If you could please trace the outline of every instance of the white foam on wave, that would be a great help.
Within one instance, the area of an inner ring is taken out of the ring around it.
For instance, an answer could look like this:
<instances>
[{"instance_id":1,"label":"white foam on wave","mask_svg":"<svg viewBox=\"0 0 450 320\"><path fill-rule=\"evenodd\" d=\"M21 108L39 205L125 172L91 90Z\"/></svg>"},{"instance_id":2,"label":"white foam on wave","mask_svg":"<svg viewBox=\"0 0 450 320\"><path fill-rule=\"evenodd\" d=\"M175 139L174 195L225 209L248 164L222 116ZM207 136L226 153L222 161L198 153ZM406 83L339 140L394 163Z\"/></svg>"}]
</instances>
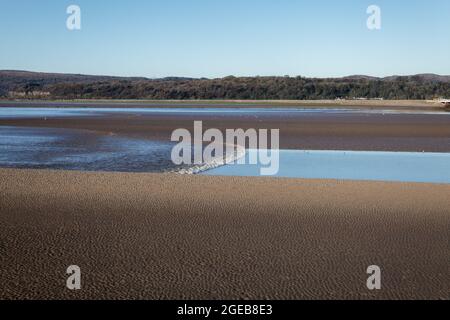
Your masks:
<instances>
[{"instance_id":1,"label":"white foam on wave","mask_svg":"<svg viewBox=\"0 0 450 320\"><path fill-rule=\"evenodd\" d=\"M190 167L186 168L176 169L170 172L180 174L196 174L215 168L228 164L235 162L246 155L246 150L244 147L237 145L233 145L232 148L233 152L224 155L219 157L216 157L211 160L198 165L194 165Z\"/></svg>"}]
</instances>

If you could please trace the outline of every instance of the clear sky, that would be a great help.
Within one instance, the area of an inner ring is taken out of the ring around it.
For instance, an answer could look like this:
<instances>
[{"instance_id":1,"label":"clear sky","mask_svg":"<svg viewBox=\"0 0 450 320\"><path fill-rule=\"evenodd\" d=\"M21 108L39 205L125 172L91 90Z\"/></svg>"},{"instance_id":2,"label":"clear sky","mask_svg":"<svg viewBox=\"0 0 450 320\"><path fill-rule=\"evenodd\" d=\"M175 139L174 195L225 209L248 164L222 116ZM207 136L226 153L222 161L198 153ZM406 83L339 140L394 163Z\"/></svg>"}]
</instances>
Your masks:
<instances>
[{"instance_id":1,"label":"clear sky","mask_svg":"<svg viewBox=\"0 0 450 320\"><path fill-rule=\"evenodd\" d=\"M399 74L434 73L450 75L450 0L211 0L0 0L0 69L13 69L52 72L157 77L173 76L206 77L270 75L297 75L322 77L361 74L380 76ZM81 7L81 30L70 31L66 28L67 8L71 3ZM368 5L377 4L381 9L381 30L369 30L366 25Z\"/></svg>"}]
</instances>

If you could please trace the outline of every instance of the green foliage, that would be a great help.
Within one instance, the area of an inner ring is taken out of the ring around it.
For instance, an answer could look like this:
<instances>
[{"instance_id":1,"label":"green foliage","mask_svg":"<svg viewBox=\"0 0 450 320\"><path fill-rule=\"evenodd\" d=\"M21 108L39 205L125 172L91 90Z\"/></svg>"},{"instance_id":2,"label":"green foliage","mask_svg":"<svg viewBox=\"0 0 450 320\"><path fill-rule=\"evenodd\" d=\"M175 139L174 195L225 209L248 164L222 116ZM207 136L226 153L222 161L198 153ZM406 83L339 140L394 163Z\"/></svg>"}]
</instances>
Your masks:
<instances>
[{"instance_id":1,"label":"green foliage","mask_svg":"<svg viewBox=\"0 0 450 320\"><path fill-rule=\"evenodd\" d=\"M25 78L11 80L0 77L0 93L5 95L7 91L24 92L28 93L37 90L50 92L49 98L78 99L172 99L185 100L189 99L282 100L306 100L349 98L420 99L432 99L438 97L450 97L450 80L445 77L430 75L421 75L405 77L374 78L361 76L325 79L297 77L236 77L230 76L218 79L169 78L152 80L143 78L118 78L79 76L68 75L68 76L33 78L29 80Z\"/></svg>"}]
</instances>

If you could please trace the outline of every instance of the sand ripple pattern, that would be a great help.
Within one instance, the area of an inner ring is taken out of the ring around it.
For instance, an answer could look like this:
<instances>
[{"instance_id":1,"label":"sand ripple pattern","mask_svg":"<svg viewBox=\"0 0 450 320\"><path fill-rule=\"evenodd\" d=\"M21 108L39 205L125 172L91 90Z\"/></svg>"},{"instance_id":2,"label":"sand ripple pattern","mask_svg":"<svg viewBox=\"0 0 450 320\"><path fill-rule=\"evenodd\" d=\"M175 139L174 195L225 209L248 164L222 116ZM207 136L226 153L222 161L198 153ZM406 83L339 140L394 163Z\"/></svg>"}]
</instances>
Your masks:
<instances>
[{"instance_id":1,"label":"sand ripple pattern","mask_svg":"<svg viewBox=\"0 0 450 320\"><path fill-rule=\"evenodd\" d=\"M399 183L228 177L213 177L197 175L116 173L97 173L56 171L0 169L0 299L337 299L449 299L449 267L450 185ZM82 290L69 292L65 287L67 265L78 264L82 271ZM382 269L382 290L374 292L366 289L366 267L377 263Z\"/></svg>"}]
</instances>

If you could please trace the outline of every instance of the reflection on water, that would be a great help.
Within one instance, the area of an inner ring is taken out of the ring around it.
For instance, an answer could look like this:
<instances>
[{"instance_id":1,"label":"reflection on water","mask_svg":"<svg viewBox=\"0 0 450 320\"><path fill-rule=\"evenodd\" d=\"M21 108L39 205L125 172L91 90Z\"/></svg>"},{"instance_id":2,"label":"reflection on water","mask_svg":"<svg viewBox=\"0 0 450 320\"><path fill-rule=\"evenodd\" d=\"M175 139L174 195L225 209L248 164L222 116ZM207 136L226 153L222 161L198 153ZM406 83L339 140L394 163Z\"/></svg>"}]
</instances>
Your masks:
<instances>
[{"instance_id":1,"label":"reflection on water","mask_svg":"<svg viewBox=\"0 0 450 320\"><path fill-rule=\"evenodd\" d=\"M58 129L13 127L0 126L0 167L27 168L37 168L102 171L143 172L160 172L173 170L177 168L171 161L170 155L173 144L161 142L126 138L115 136L104 136L89 131Z\"/></svg>"},{"instance_id":2,"label":"reflection on water","mask_svg":"<svg viewBox=\"0 0 450 320\"><path fill-rule=\"evenodd\" d=\"M338 151L311 151L289 150L279 150L279 169L277 177L305 178L316 179L370 180L391 181L416 182L450 183L450 153L432 153L398 152ZM209 170L202 173L208 175L241 176L259 176L261 165L257 164L229 164L224 166ZM246 155L248 163L249 156L256 154L257 150L249 150Z\"/></svg>"}]
</instances>

